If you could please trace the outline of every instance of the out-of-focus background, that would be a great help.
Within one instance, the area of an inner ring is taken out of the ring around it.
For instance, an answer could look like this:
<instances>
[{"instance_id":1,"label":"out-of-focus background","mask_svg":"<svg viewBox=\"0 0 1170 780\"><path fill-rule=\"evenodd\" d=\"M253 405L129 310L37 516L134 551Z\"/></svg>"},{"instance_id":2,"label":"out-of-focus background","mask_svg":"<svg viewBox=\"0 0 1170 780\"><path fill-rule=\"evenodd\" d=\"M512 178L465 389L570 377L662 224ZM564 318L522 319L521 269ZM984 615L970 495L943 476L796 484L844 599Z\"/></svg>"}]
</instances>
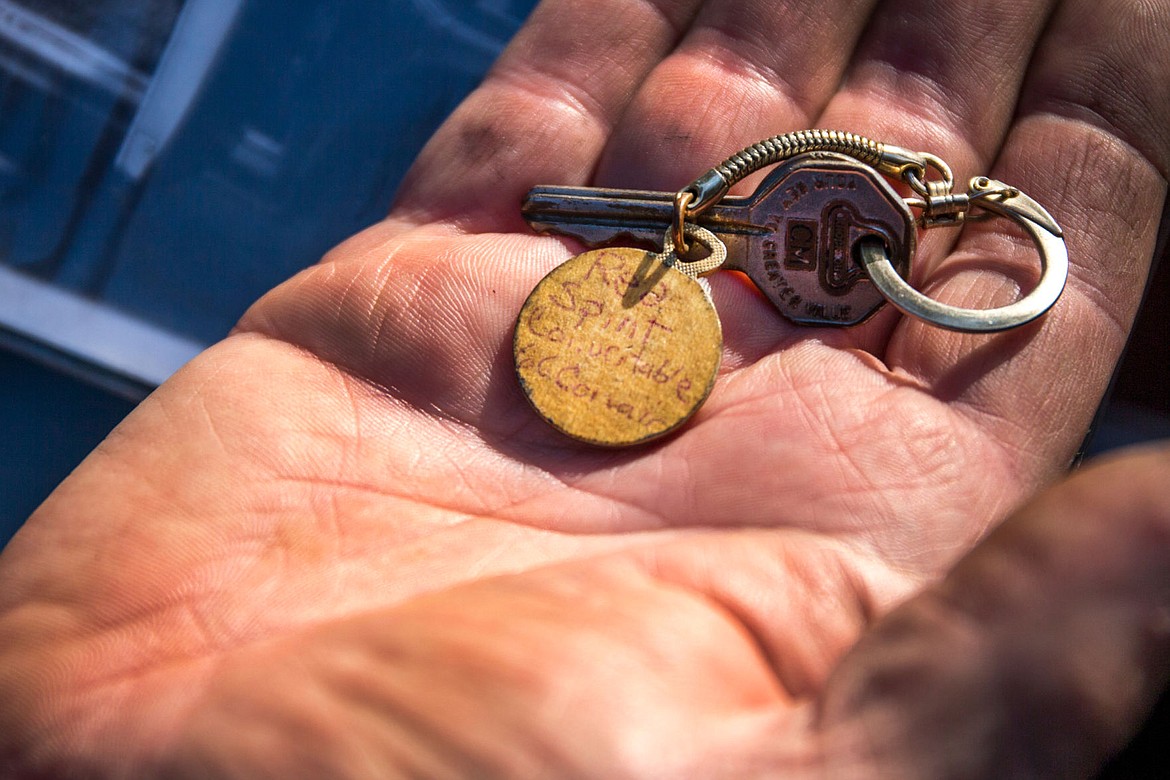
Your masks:
<instances>
[{"instance_id":1,"label":"out-of-focus background","mask_svg":"<svg viewBox=\"0 0 1170 780\"><path fill-rule=\"evenodd\" d=\"M63 478L147 392L203 347L223 337L249 304L271 287L319 259L327 249L385 214L401 177L433 130L480 78L534 5L536 0L0 0L0 547Z\"/></svg>"},{"instance_id":2,"label":"out-of-focus background","mask_svg":"<svg viewBox=\"0 0 1170 780\"><path fill-rule=\"evenodd\" d=\"M61 480L149 391L204 346L222 337L258 295L317 260L328 248L385 214L402 175L433 130L476 83L534 5L536 0L0 0L0 547ZM1089 456L1142 440L1170 437L1170 375L1166 331L1170 316L1170 264L1161 263L1125 360L1085 448ZM1164 701L1153 727L1105 774L1110 777L1156 777L1170 714Z\"/></svg>"}]
</instances>

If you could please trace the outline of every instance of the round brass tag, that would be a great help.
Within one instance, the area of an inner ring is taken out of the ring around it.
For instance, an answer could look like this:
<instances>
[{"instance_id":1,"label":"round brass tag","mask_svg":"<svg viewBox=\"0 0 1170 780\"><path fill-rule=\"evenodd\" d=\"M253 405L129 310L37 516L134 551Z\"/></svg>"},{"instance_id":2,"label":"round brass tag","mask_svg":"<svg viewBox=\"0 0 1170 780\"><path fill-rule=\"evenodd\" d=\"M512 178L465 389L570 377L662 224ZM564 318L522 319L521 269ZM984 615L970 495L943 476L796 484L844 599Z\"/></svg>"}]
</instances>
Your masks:
<instances>
[{"instance_id":1,"label":"round brass tag","mask_svg":"<svg viewBox=\"0 0 1170 780\"><path fill-rule=\"evenodd\" d=\"M573 438L605 446L631 446L667 434L685 422L705 400L713 385L721 359L722 339L720 322L708 294L697 281L665 263L662 256L632 248L598 249L573 257L549 273L530 294L519 315L514 338L514 355L519 380L529 400L547 422Z\"/></svg>"}]
</instances>

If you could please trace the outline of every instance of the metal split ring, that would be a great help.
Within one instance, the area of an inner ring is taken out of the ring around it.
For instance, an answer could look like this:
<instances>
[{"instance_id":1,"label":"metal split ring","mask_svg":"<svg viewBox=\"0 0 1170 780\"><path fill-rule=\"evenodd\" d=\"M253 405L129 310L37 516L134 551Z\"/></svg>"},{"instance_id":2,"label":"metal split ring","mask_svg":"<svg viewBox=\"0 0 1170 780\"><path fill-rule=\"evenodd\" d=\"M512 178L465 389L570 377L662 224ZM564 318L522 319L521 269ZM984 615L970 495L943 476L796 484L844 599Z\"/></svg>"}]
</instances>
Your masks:
<instances>
[{"instance_id":1,"label":"metal split ring","mask_svg":"<svg viewBox=\"0 0 1170 780\"><path fill-rule=\"evenodd\" d=\"M672 239L674 247L683 254L688 254L690 250L686 234L686 220L689 208L694 199L694 194L685 189L676 193L674 200L674 208L672 224L669 234Z\"/></svg>"},{"instance_id":2,"label":"metal split ring","mask_svg":"<svg viewBox=\"0 0 1170 780\"><path fill-rule=\"evenodd\" d=\"M942 303L914 289L896 271L884 247L878 242L862 242L860 252L860 259L873 283L894 306L904 313L924 320L934 325L955 331L981 333L1008 330L1035 320L1051 308L1060 296L1067 280L1069 261L1062 232L1053 220L1031 199L1017 192L1014 197L981 200L978 205L982 208L1013 220L1023 227L1035 244L1040 257L1042 272L1038 285L1022 299L1006 306L986 310L963 308Z\"/></svg>"}]
</instances>

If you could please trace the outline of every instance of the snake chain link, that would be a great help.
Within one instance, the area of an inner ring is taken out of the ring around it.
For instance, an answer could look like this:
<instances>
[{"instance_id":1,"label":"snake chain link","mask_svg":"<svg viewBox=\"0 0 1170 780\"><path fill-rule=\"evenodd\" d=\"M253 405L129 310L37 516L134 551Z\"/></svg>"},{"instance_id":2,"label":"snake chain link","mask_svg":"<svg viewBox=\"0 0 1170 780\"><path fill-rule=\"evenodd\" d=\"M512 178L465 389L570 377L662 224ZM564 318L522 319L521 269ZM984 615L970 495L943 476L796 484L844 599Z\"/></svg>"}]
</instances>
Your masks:
<instances>
[{"instance_id":1,"label":"snake chain link","mask_svg":"<svg viewBox=\"0 0 1170 780\"><path fill-rule=\"evenodd\" d=\"M800 154L811 152L834 152L852 157L865 164L876 166L882 158L884 151L884 144L854 133L831 130L811 129L777 135L754 144L733 155L713 169L731 186L757 170Z\"/></svg>"}]
</instances>

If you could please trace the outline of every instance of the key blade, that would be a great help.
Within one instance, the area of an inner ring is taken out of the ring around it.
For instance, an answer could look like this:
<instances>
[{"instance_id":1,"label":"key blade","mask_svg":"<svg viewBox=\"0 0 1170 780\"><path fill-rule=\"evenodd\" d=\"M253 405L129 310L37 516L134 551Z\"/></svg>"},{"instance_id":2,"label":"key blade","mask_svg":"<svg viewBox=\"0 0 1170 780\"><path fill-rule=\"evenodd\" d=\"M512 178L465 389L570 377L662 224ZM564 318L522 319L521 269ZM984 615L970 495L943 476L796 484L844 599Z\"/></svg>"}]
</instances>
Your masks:
<instances>
[{"instance_id":1,"label":"key blade","mask_svg":"<svg viewBox=\"0 0 1170 780\"><path fill-rule=\"evenodd\" d=\"M529 220L529 224L535 232L542 234L556 234L576 239L589 248L623 245L635 246L660 250L665 228L659 229L652 225L645 225L633 227L585 223L577 224L536 220Z\"/></svg>"},{"instance_id":2,"label":"key blade","mask_svg":"<svg viewBox=\"0 0 1170 780\"><path fill-rule=\"evenodd\" d=\"M672 218L672 205L666 193L633 190L548 186L536 186L528 193L522 205L522 216L537 233L553 233L573 237L592 247L624 240L638 243L658 245Z\"/></svg>"},{"instance_id":3,"label":"key blade","mask_svg":"<svg viewBox=\"0 0 1170 780\"><path fill-rule=\"evenodd\" d=\"M661 247L663 235L673 219L674 193L637 190L559 186L537 186L528 193L522 205L522 214L532 228L539 233L554 233L575 238L591 247L619 243L633 243ZM699 218L698 224L717 234L723 241L737 244L749 235L765 235L767 228L749 223L746 198L728 198Z\"/></svg>"}]
</instances>

